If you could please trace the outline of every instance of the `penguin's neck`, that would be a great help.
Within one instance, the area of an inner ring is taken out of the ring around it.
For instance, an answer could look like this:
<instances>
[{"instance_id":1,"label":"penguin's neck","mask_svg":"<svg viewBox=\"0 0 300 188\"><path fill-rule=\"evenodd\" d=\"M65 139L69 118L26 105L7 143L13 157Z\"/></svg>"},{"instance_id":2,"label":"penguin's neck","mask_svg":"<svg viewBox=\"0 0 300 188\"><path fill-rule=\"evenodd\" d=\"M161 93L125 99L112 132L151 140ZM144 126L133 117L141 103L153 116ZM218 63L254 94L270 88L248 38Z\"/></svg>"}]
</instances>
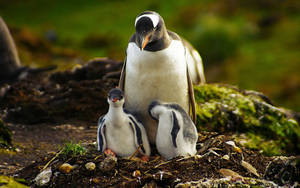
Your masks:
<instances>
[{"instance_id":1,"label":"penguin's neck","mask_svg":"<svg viewBox=\"0 0 300 188\"><path fill-rule=\"evenodd\" d=\"M115 107L111 105L110 104L108 114L110 119L112 120L110 121L115 122L112 124L119 126L121 125L123 120L124 120L125 116L125 114L123 108L124 107Z\"/></svg>"}]
</instances>

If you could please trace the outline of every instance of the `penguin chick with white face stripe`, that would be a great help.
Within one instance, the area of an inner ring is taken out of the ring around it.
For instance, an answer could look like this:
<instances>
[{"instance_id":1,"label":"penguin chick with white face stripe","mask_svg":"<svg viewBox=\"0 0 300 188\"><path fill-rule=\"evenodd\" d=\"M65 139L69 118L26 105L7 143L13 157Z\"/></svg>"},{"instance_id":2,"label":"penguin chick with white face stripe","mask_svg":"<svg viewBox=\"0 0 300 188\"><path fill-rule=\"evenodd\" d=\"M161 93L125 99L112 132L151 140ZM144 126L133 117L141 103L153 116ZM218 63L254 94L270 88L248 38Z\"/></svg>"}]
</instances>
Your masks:
<instances>
[{"instance_id":1,"label":"penguin chick with white face stripe","mask_svg":"<svg viewBox=\"0 0 300 188\"><path fill-rule=\"evenodd\" d=\"M153 101L149 107L149 113L151 117L158 121L158 128L156 138L156 147L158 151L161 155L167 159L171 159L178 156L192 156L196 154L196 143L198 139L198 135L197 130L194 124L187 113L177 104L165 103L161 103L157 101Z\"/></svg>"},{"instance_id":2,"label":"penguin chick with white face stripe","mask_svg":"<svg viewBox=\"0 0 300 188\"><path fill-rule=\"evenodd\" d=\"M151 102L156 99L166 102L178 103L185 111L190 112L192 110L191 115L195 121L195 102L192 83L205 82L201 58L196 50L192 48L190 44L173 32L167 30L163 19L157 12L147 11L142 13L136 18L135 23L136 31L131 38L126 51L127 55L123 67L120 79L119 86L124 92L126 100L125 107L139 116L147 131L148 136L150 143L155 143L157 124L148 114L148 107Z\"/></svg>"},{"instance_id":3,"label":"penguin chick with white face stripe","mask_svg":"<svg viewBox=\"0 0 300 188\"><path fill-rule=\"evenodd\" d=\"M106 114L99 118L98 125L98 135L97 133L98 150L105 153L109 154L112 152L119 156L123 157L127 157L132 155L136 151L139 146L141 146L139 150L143 155L150 156L150 148L146 132L142 124L131 114L127 112L123 109L124 102L123 91L117 88L113 88L115 89L110 90L107 100L109 104L109 110Z\"/></svg>"}]
</instances>

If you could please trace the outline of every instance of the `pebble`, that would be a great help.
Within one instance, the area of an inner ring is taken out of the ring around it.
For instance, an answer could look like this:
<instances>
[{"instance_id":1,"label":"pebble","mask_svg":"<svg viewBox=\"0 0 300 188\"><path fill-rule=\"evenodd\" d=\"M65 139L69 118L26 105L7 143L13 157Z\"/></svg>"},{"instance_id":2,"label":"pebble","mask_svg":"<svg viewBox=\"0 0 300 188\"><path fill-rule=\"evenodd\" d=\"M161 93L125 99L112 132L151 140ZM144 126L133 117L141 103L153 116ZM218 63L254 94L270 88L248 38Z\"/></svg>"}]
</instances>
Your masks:
<instances>
[{"instance_id":1,"label":"pebble","mask_svg":"<svg viewBox=\"0 0 300 188\"><path fill-rule=\"evenodd\" d=\"M59 168L59 170L63 173L67 174L70 173L70 172L73 168L73 166L67 163L62 164Z\"/></svg>"},{"instance_id":2,"label":"pebble","mask_svg":"<svg viewBox=\"0 0 300 188\"><path fill-rule=\"evenodd\" d=\"M227 155L225 155L221 158L225 160L229 160L231 158Z\"/></svg>"},{"instance_id":3,"label":"pebble","mask_svg":"<svg viewBox=\"0 0 300 188\"><path fill-rule=\"evenodd\" d=\"M141 174L140 170L135 170L132 175L134 177L140 177L141 175Z\"/></svg>"},{"instance_id":4,"label":"pebble","mask_svg":"<svg viewBox=\"0 0 300 188\"><path fill-rule=\"evenodd\" d=\"M91 162L89 162L85 164L85 168L90 171L91 171L95 170L96 166L95 163Z\"/></svg>"}]
</instances>

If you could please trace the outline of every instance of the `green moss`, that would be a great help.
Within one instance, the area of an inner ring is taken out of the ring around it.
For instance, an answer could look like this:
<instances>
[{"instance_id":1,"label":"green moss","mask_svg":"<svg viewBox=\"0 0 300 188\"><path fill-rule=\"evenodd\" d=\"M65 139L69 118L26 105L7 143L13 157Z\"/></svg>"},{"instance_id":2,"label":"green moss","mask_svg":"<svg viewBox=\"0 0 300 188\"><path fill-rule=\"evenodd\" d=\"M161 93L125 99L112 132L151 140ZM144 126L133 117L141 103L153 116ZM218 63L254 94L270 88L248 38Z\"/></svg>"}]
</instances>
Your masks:
<instances>
[{"instance_id":1,"label":"green moss","mask_svg":"<svg viewBox=\"0 0 300 188\"><path fill-rule=\"evenodd\" d=\"M4 124L2 120L0 118L0 148L3 147L7 147L11 146L12 143L11 132Z\"/></svg>"},{"instance_id":2,"label":"green moss","mask_svg":"<svg viewBox=\"0 0 300 188\"><path fill-rule=\"evenodd\" d=\"M266 155L278 155L282 154L295 153L299 152L300 146L300 128L298 124L295 120L288 118L284 110L273 106L265 102L262 98L257 95L245 95L236 88L211 84L206 84L208 85L195 86L195 97L198 105L197 108L197 126L199 130L213 131L246 133L246 137L247 137L245 145L251 148L262 150Z\"/></svg>"},{"instance_id":3,"label":"green moss","mask_svg":"<svg viewBox=\"0 0 300 188\"><path fill-rule=\"evenodd\" d=\"M17 181L12 177L4 176L0 176L0 185L1 185L0 187L3 188L13 188L11 187L18 188L28 188L28 186L22 184ZM24 180L20 180L20 182L24 183Z\"/></svg>"},{"instance_id":4,"label":"green moss","mask_svg":"<svg viewBox=\"0 0 300 188\"><path fill-rule=\"evenodd\" d=\"M66 158L73 157L85 154L86 153L86 149L79 143L78 144L74 143L71 141L72 142L67 142L62 149L61 154L62 156Z\"/></svg>"}]
</instances>

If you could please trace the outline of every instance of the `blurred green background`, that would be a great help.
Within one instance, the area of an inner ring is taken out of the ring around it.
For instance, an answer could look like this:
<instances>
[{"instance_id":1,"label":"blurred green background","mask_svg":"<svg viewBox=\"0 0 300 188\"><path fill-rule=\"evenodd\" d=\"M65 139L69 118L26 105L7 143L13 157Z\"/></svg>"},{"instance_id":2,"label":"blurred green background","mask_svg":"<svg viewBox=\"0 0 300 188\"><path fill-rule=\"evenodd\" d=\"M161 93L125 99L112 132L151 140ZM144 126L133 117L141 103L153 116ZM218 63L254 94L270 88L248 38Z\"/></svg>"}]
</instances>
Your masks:
<instances>
[{"instance_id":1,"label":"blurred green background","mask_svg":"<svg viewBox=\"0 0 300 188\"><path fill-rule=\"evenodd\" d=\"M134 20L139 13L145 10L153 10L159 12L165 20L167 27L190 41L198 50L203 58L206 75L208 82L218 82L236 85L243 89L251 89L263 92L277 104L300 112L300 0L209 0L195 1L179 0L175 1L143 0L113 0L109 1L101 0L50 0L0 0L0 14L8 24L15 39L23 65L42 66L56 63L61 71L84 63L91 58L104 56L120 60L124 59L127 42L134 30Z\"/></svg>"}]
</instances>

